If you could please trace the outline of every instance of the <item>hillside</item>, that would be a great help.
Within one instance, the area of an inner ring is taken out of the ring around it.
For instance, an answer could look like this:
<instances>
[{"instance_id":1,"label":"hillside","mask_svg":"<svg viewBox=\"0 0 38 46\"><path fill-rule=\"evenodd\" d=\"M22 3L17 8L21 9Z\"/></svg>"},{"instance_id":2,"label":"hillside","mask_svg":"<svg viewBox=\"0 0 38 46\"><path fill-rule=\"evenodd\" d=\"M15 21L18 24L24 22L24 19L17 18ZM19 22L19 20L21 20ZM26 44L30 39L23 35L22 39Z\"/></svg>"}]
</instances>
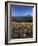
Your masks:
<instances>
[{"instance_id":1,"label":"hillside","mask_svg":"<svg viewBox=\"0 0 38 46\"><path fill-rule=\"evenodd\" d=\"M13 21L20 22L32 22L32 16L15 16L11 17L12 22Z\"/></svg>"}]
</instances>

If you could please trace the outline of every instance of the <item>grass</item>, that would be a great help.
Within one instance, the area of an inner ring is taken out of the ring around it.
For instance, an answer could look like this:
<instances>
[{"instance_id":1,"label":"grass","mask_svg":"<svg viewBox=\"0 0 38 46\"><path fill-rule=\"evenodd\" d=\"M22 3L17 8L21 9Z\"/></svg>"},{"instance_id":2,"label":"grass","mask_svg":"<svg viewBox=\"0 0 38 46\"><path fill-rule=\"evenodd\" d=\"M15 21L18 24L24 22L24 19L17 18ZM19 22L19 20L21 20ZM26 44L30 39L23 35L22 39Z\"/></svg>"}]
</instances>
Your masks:
<instances>
[{"instance_id":1,"label":"grass","mask_svg":"<svg viewBox=\"0 0 38 46\"><path fill-rule=\"evenodd\" d=\"M16 29L20 28L21 29L27 29L25 28L29 29L32 29L33 23L31 22L11 22L11 29L15 28Z\"/></svg>"}]
</instances>

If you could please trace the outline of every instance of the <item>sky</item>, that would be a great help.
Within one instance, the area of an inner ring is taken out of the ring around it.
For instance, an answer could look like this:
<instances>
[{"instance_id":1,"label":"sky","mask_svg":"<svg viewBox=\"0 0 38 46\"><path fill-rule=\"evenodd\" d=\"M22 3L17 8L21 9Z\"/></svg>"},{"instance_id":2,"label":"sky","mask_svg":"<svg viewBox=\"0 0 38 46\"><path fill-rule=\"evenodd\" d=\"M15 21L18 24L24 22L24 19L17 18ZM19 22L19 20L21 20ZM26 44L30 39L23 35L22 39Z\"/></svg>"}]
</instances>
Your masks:
<instances>
[{"instance_id":1,"label":"sky","mask_svg":"<svg viewBox=\"0 0 38 46\"><path fill-rule=\"evenodd\" d=\"M26 6L22 6L18 5L15 5L11 6L11 16L25 16L29 15L32 16L32 7L28 6L30 7Z\"/></svg>"}]
</instances>

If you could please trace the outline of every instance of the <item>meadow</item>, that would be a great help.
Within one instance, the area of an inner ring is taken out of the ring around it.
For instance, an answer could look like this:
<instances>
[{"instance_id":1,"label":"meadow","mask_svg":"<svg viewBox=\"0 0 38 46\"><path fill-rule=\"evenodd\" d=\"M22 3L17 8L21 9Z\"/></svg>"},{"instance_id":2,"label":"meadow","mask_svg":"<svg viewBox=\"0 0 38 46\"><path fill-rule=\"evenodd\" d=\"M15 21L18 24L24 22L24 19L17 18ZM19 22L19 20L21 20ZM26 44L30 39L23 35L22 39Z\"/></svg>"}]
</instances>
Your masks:
<instances>
[{"instance_id":1,"label":"meadow","mask_svg":"<svg viewBox=\"0 0 38 46\"><path fill-rule=\"evenodd\" d=\"M31 22L11 22L11 24L12 36L14 38L32 38L32 35L33 31L32 33L33 29L33 23ZM20 34L20 35L19 36L19 34ZM25 34L25 35L24 36L24 34Z\"/></svg>"}]
</instances>

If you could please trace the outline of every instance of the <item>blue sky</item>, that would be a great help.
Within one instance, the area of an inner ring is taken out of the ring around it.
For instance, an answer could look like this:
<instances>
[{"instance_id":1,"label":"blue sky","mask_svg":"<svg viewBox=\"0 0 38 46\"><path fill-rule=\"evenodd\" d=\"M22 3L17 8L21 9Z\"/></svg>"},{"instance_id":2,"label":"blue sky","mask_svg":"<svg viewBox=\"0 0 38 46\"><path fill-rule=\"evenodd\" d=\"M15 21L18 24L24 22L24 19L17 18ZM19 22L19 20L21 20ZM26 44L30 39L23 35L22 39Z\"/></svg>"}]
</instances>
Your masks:
<instances>
[{"instance_id":1,"label":"blue sky","mask_svg":"<svg viewBox=\"0 0 38 46\"><path fill-rule=\"evenodd\" d=\"M12 7L11 5L11 15L14 16L24 16L31 15L32 17L32 7L24 6L13 5Z\"/></svg>"}]
</instances>

